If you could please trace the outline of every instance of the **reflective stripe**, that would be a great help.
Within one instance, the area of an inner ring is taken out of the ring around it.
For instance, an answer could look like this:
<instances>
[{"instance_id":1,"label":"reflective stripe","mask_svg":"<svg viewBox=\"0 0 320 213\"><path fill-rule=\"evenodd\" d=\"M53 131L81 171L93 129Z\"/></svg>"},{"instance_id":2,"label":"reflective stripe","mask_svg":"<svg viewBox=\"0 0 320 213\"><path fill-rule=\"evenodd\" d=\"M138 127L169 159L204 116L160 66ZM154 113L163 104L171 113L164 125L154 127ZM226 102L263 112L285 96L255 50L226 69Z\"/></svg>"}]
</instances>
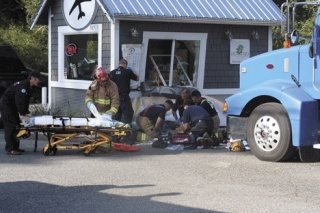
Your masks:
<instances>
[{"instance_id":1,"label":"reflective stripe","mask_svg":"<svg viewBox=\"0 0 320 213\"><path fill-rule=\"evenodd\" d=\"M94 101L96 102L95 103L103 105L110 105L110 99L98 99Z\"/></svg>"},{"instance_id":2,"label":"reflective stripe","mask_svg":"<svg viewBox=\"0 0 320 213\"><path fill-rule=\"evenodd\" d=\"M90 98L86 98L85 100L85 104L86 103L90 101L94 101Z\"/></svg>"},{"instance_id":3,"label":"reflective stripe","mask_svg":"<svg viewBox=\"0 0 320 213\"><path fill-rule=\"evenodd\" d=\"M118 111L118 109L114 107L111 107L111 109L107 111L113 112L115 115Z\"/></svg>"},{"instance_id":4,"label":"reflective stripe","mask_svg":"<svg viewBox=\"0 0 320 213\"><path fill-rule=\"evenodd\" d=\"M144 133L142 133L141 136L141 141L146 141L147 139L147 135Z\"/></svg>"}]
</instances>

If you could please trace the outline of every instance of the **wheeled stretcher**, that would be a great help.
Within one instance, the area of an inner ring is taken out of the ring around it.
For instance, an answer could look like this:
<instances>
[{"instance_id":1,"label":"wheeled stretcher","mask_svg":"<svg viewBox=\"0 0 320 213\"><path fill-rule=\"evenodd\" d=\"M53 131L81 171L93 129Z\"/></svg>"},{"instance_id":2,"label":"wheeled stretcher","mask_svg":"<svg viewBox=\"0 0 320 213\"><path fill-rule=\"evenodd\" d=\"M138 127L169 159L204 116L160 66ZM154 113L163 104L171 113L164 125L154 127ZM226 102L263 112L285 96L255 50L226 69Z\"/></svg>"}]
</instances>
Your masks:
<instances>
[{"instance_id":1,"label":"wheeled stretcher","mask_svg":"<svg viewBox=\"0 0 320 213\"><path fill-rule=\"evenodd\" d=\"M34 132L36 136L35 141L35 152L37 147L38 133L41 132L48 138L48 144L43 149L43 154L47 156L56 154L58 149L78 149L83 150L83 155L89 155L96 150L97 147L101 146L111 149L114 147L120 149L119 144L113 142L114 139L119 139L126 135L131 134L132 130L130 125L115 121L106 121L93 118L72 118L57 116L38 116L34 117L31 117L29 124L24 123L19 127L19 131L17 135L18 138L25 138L29 137L31 132ZM127 151L137 151L137 149L126 144Z\"/></svg>"}]
</instances>

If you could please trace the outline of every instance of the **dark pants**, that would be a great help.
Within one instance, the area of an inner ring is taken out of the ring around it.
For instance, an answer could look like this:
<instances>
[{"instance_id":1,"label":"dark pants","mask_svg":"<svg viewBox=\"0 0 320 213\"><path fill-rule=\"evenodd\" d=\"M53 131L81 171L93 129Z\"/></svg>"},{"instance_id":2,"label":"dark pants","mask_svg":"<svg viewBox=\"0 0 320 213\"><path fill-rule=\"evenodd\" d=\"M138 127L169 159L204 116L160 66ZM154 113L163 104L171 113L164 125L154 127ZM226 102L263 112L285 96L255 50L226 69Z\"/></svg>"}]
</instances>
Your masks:
<instances>
[{"instance_id":1,"label":"dark pants","mask_svg":"<svg viewBox=\"0 0 320 213\"><path fill-rule=\"evenodd\" d=\"M211 134L211 133L213 129L213 123L210 119L210 121L202 120L197 121L199 122L194 122L191 126L190 132L191 130L192 134L194 134L198 136L201 136L206 132L210 134Z\"/></svg>"},{"instance_id":2,"label":"dark pants","mask_svg":"<svg viewBox=\"0 0 320 213\"><path fill-rule=\"evenodd\" d=\"M132 122L133 115L134 113L131 102L131 99L129 95L119 95L120 100L120 104L119 109L115 116L115 120L116 120L120 121L124 123L131 124Z\"/></svg>"},{"instance_id":3,"label":"dark pants","mask_svg":"<svg viewBox=\"0 0 320 213\"><path fill-rule=\"evenodd\" d=\"M4 136L6 144L5 146L5 150L8 152L19 149L20 141L16 138L17 130L16 128L20 121L19 116L19 114L11 111L1 109L1 113L4 129Z\"/></svg>"}]
</instances>

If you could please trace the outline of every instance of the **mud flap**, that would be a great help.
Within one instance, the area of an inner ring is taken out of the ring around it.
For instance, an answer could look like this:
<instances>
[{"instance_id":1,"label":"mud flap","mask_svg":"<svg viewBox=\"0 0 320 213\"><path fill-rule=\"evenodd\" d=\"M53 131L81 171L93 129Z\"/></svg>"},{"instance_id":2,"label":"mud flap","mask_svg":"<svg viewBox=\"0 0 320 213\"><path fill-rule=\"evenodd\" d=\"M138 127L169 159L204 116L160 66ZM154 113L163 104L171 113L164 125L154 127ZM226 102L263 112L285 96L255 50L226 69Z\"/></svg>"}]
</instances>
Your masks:
<instances>
[{"instance_id":1,"label":"mud flap","mask_svg":"<svg viewBox=\"0 0 320 213\"><path fill-rule=\"evenodd\" d=\"M299 147L299 155L302 162L318 162L320 158L320 153L318 149L314 149L313 146L302 146L304 147Z\"/></svg>"}]
</instances>

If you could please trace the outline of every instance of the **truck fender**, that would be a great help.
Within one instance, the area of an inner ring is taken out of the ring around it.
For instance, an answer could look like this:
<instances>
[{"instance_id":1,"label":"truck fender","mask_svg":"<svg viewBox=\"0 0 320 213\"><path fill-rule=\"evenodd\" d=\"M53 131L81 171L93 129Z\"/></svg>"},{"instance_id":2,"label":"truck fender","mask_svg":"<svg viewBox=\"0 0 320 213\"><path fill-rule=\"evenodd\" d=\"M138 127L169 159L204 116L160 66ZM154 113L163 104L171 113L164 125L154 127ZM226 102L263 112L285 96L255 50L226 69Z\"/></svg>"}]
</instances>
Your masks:
<instances>
[{"instance_id":1,"label":"truck fender","mask_svg":"<svg viewBox=\"0 0 320 213\"><path fill-rule=\"evenodd\" d=\"M240 116L244 109L250 101L258 97L265 96L271 97L279 101L285 108L288 114L291 126L292 138L292 144L295 146L307 146L312 145L317 142L318 136L318 102L310 97L301 87L298 87L294 82L277 80L278 81L269 81L249 88L227 98L228 105L232 106L228 112L228 116L233 115Z\"/></svg>"}]
</instances>

